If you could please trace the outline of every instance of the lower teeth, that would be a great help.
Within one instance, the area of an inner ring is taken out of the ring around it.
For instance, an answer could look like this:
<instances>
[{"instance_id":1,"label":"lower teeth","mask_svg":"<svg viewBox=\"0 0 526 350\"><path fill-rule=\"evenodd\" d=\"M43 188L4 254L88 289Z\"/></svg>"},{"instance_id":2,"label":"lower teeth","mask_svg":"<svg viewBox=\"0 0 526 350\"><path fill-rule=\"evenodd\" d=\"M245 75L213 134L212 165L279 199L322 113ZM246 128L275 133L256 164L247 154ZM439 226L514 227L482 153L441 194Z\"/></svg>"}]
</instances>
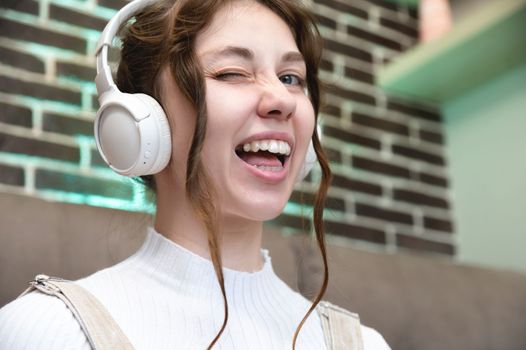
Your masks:
<instances>
[{"instance_id":1,"label":"lower teeth","mask_svg":"<svg viewBox=\"0 0 526 350\"><path fill-rule=\"evenodd\" d=\"M261 170L268 171L272 171L276 172L282 170L283 168L284 167L276 166L278 167L268 166L263 166L255 165L253 166Z\"/></svg>"}]
</instances>

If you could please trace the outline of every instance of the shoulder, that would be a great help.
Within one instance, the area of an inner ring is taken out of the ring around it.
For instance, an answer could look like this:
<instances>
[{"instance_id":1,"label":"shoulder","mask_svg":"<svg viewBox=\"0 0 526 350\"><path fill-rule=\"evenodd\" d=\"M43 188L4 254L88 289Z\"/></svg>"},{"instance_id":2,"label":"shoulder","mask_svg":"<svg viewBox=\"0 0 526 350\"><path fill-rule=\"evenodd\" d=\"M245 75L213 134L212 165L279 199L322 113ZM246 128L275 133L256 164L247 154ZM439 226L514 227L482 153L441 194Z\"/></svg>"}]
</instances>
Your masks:
<instances>
[{"instance_id":1,"label":"shoulder","mask_svg":"<svg viewBox=\"0 0 526 350\"><path fill-rule=\"evenodd\" d=\"M0 349L41 349L45 350L60 349L90 349L89 344L82 330L73 315L63 302L55 297L36 292L32 292L4 306L0 311Z\"/></svg>"},{"instance_id":2,"label":"shoulder","mask_svg":"<svg viewBox=\"0 0 526 350\"><path fill-rule=\"evenodd\" d=\"M383 337L379 332L372 328L362 325L361 327L362 333L362 337L364 345L364 350L390 350L389 346Z\"/></svg>"}]
</instances>

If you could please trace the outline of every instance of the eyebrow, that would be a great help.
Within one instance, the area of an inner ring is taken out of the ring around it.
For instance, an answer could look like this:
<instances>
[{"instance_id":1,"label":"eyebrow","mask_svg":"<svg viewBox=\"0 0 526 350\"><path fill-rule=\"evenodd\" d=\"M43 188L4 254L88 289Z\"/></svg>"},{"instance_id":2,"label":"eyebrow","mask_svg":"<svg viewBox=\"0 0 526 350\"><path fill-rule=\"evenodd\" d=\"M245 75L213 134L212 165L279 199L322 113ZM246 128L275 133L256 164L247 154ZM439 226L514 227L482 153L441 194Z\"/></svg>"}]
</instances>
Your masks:
<instances>
[{"instance_id":1,"label":"eyebrow","mask_svg":"<svg viewBox=\"0 0 526 350\"><path fill-rule=\"evenodd\" d=\"M296 62L305 63L305 61L302 54L300 52L292 51L291 52L287 52L282 58L283 61L286 62Z\"/></svg>"},{"instance_id":2,"label":"eyebrow","mask_svg":"<svg viewBox=\"0 0 526 350\"><path fill-rule=\"evenodd\" d=\"M215 60L226 57L239 57L243 59L248 61L253 60L255 55L253 51L247 48L234 46L227 46L217 50L211 50L204 53L203 56L211 56L213 60ZM282 62L296 62L303 63L305 62L303 56L300 52L295 51L291 51L285 53L282 57Z\"/></svg>"}]
</instances>

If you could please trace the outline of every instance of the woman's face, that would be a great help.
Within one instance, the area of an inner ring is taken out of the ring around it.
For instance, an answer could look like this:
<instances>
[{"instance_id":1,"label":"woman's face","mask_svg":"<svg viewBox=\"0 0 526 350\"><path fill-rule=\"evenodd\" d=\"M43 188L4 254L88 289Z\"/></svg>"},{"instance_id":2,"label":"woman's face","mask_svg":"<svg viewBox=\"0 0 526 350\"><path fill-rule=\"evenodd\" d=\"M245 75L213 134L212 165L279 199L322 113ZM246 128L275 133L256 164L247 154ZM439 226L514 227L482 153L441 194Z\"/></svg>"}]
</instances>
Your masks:
<instances>
[{"instance_id":1,"label":"woman's face","mask_svg":"<svg viewBox=\"0 0 526 350\"><path fill-rule=\"evenodd\" d=\"M284 21L270 10L256 2L234 1L216 14L208 28L198 35L195 46L196 53L204 70L208 121L202 156L204 164L219 196L219 208L224 219L240 218L259 221L269 220L279 215L290 197L298 172L302 166L315 123L313 107L305 92L306 68L291 31ZM180 112L168 113L176 118L172 123L176 129L188 120L183 121ZM186 154L174 158L185 159ZM174 148L174 153L182 150Z\"/></svg>"}]
</instances>

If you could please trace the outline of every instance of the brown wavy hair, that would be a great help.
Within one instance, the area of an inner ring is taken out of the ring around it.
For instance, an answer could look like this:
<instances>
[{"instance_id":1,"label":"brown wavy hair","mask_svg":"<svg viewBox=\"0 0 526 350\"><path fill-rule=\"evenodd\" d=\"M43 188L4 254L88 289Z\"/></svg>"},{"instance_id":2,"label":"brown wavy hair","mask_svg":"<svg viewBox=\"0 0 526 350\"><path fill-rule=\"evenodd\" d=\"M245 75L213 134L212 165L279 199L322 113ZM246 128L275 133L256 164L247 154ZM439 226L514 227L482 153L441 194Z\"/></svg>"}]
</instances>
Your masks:
<instances>
[{"instance_id":1,"label":"brown wavy hair","mask_svg":"<svg viewBox=\"0 0 526 350\"><path fill-rule=\"evenodd\" d=\"M118 68L116 82L121 91L129 93L146 93L161 102L158 80L161 69L168 66L178 87L195 108L196 114L196 124L190 150L187 158L186 191L194 209L206 227L211 257L224 300L224 322L209 346L209 350L216 343L226 327L228 319L228 303L225 290L219 246L217 236L217 209L214 202L212 182L206 174L201 158L201 152L205 136L207 117L205 98L205 83L203 73L194 46L197 35L204 30L221 7L236 0L160 0L135 14L135 21L122 29L121 59ZM307 71L306 83L317 120L320 106L320 83L318 79L318 69L321 56L321 38L313 18L298 0L254 0L268 8L279 16L290 28L295 37L296 43L305 60ZM311 136L321 170L321 179L313 207L313 226L324 264L324 276L322 285L310 308L298 326L293 337L293 350L295 347L299 331L324 295L328 282L328 270L323 225L323 208L331 177L328 161L322 149L316 128ZM142 180L146 186L155 192L155 182L153 176L143 176Z\"/></svg>"}]
</instances>

